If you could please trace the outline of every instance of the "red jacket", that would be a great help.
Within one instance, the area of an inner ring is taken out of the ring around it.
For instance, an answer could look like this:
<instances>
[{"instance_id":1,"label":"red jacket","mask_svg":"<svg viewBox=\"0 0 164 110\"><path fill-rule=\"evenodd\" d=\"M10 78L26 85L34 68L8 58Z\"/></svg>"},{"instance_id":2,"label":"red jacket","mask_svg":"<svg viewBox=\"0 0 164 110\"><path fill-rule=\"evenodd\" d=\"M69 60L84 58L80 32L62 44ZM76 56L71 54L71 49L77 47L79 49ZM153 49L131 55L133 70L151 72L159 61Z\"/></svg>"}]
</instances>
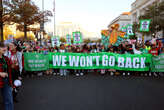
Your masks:
<instances>
[{"instance_id":1,"label":"red jacket","mask_svg":"<svg viewBox=\"0 0 164 110\"><path fill-rule=\"evenodd\" d=\"M3 56L4 57L6 62L7 62L8 70L8 75L10 87L11 85L13 88L12 79L11 69L10 65L11 65L10 61L7 57ZM3 79L4 78L0 77L0 88L3 88L4 84ZM1 63L0 61L0 72L3 72L3 66L2 68L3 64L1 64Z\"/></svg>"},{"instance_id":2,"label":"red jacket","mask_svg":"<svg viewBox=\"0 0 164 110\"><path fill-rule=\"evenodd\" d=\"M161 42L158 42L158 47L150 50L149 49L149 53L155 56L158 56L158 53L162 46Z\"/></svg>"},{"instance_id":3,"label":"red jacket","mask_svg":"<svg viewBox=\"0 0 164 110\"><path fill-rule=\"evenodd\" d=\"M158 56L159 49L157 48L149 50L149 53L155 56Z\"/></svg>"}]
</instances>

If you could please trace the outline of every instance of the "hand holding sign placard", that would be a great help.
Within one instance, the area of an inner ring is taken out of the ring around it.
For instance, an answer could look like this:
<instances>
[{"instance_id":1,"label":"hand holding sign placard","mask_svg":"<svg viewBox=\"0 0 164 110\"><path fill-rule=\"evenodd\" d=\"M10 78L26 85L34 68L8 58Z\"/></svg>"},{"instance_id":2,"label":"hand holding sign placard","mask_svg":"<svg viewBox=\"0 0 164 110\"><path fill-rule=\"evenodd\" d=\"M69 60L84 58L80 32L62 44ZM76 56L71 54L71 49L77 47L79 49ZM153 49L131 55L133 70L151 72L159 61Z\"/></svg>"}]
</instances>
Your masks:
<instances>
[{"instance_id":1,"label":"hand holding sign placard","mask_svg":"<svg viewBox=\"0 0 164 110\"><path fill-rule=\"evenodd\" d=\"M68 45L71 45L71 35L68 34L66 37L66 41Z\"/></svg>"},{"instance_id":2,"label":"hand holding sign placard","mask_svg":"<svg viewBox=\"0 0 164 110\"><path fill-rule=\"evenodd\" d=\"M149 30L151 20L140 20L140 31L143 32L148 32Z\"/></svg>"},{"instance_id":3,"label":"hand holding sign placard","mask_svg":"<svg viewBox=\"0 0 164 110\"><path fill-rule=\"evenodd\" d=\"M82 36L81 32L73 32L73 40L74 44L78 44L82 43Z\"/></svg>"},{"instance_id":4,"label":"hand holding sign placard","mask_svg":"<svg viewBox=\"0 0 164 110\"><path fill-rule=\"evenodd\" d=\"M127 24L127 35L134 35L133 30L133 26L129 24L128 26Z\"/></svg>"}]
</instances>

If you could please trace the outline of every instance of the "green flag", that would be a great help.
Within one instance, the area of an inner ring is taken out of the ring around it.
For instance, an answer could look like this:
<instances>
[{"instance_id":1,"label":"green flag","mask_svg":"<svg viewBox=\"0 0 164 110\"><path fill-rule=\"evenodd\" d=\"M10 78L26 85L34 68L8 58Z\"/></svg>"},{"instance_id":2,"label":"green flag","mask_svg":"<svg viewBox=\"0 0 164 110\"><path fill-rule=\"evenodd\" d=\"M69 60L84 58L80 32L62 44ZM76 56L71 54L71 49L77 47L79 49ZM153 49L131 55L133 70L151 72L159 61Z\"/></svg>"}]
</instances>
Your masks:
<instances>
[{"instance_id":1,"label":"green flag","mask_svg":"<svg viewBox=\"0 0 164 110\"><path fill-rule=\"evenodd\" d=\"M151 21L150 19L146 19L144 20L140 20L140 31L143 32L149 32L149 29Z\"/></svg>"},{"instance_id":2,"label":"green flag","mask_svg":"<svg viewBox=\"0 0 164 110\"><path fill-rule=\"evenodd\" d=\"M126 26L127 28L127 35L129 36L130 35L134 35L133 30L133 25L130 24Z\"/></svg>"},{"instance_id":3,"label":"green flag","mask_svg":"<svg viewBox=\"0 0 164 110\"><path fill-rule=\"evenodd\" d=\"M124 39L129 39L129 35L127 35L127 26L125 26L120 29L122 30L120 31L125 32Z\"/></svg>"},{"instance_id":4,"label":"green flag","mask_svg":"<svg viewBox=\"0 0 164 110\"><path fill-rule=\"evenodd\" d=\"M104 45L106 49L108 48L109 44L109 37L107 37L103 35L101 37L101 41L102 45Z\"/></svg>"},{"instance_id":5,"label":"green flag","mask_svg":"<svg viewBox=\"0 0 164 110\"><path fill-rule=\"evenodd\" d=\"M55 46L59 46L60 44L59 37L55 36L54 36L52 37L51 38L51 43L53 47Z\"/></svg>"},{"instance_id":6,"label":"green flag","mask_svg":"<svg viewBox=\"0 0 164 110\"><path fill-rule=\"evenodd\" d=\"M151 70L152 68L152 72L164 72L164 54L162 54L158 56L153 56L152 61L153 62L152 65Z\"/></svg>"},{"instance_id":7,"label":"green flag","mask_svg":"<svg viewBox=\"0 0 164 110\"><path fill-rule=\"evenodd\" d=\"M49 67L49 60L48 56L50 55L47 55L39 53L24 53L24 66L26 71L40 71L47 70Z\"/></svg>"},{"instance_id":8,"label":"green flag","mask_svg":"<svg viewBox=\"0 0 164 110\"><path fill-rule=\"evenodd\" d=\"M82 33L78 31L77 32L73 32L73 43L75 44L79 44L83 42L82 37Z\"/></svg>"},{"instance_id":9,"label":"green flag","mask_svg":"<svg viewBox=\"0 0 164 110\"><path fill-rule=\"evenodd\" d=\"M68 45L71 45L71 35L67 34L66 37L66 41Z\"/></svg>"}]
</instances>

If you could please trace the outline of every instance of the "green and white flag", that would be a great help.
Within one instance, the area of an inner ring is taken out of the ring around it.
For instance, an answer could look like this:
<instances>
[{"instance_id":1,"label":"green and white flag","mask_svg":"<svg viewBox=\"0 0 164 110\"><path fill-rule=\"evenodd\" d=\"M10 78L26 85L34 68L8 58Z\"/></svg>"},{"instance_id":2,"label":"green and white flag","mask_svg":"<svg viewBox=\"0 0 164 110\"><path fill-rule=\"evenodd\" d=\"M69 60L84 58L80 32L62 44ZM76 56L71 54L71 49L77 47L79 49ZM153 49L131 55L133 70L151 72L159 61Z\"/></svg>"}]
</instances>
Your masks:
<instances>
[{"instance_id":1,"label":"green and white flag","mask_svg":"<svg viewBox=\"0 0 164 110\"><path fill-rule=\"evenodd\" d=\"M40 53L24 53L24 66L26 71L40 71L47 70L49 67L49 55L47 55Z\"/></svg>"},{"instance_id":2,"label":"green and white flag","mask_svg":"<svg viewBox=\"0 0 164 110\"><path fill-rule=\"evenodd\" d=\"M82 36L81 32L77 31L78 32L73 32L73 42L74 44L78 44L82 43Z\"/></svg>"},{"instance_id":3,"label":"green and white flag","mask_svg":"<svg viewBox=\"0 0 164 110\"><path fill-rule=\"evenodd\" d=\"M162 54L158 56L153 56L152 61L152 67L151 68L152 72L164 72L164 54Z\"/></svg>"},{"instance_id":4,"label":"green and white flag","mask_svg":"<svg viewBox=\"0 0 164 110\"><path fill-rule=\"evenodd\" d=\"M144 20L140 20L140 31L143 32L149 32L149 29L151 21L150 19L146 19Z\"/></svg>"},{"instance_id":5,"label":"green and white flag","mask_svg":"<svg viewBox=\"0 0 164 110\"><path fill-rule=\"evenodd\" d=\"M71 45L71 35L67 34L66 37L66 41L68 45Z\"/></svg>"},{"instance_id":6,"label":"green and white flag","mask_svg":"<svg viewBox=\"0 0 164 110\"><path fill-rule=\"evenodd\" d=\"M51 39L52 46L54 47L55 46L59 46L60 44L59 37L55 36L54 35Z\"/></svg>"},{"instance_id":7,"label":"green and white flag","mask_svg":"<svg viewBox=\"0 0 164 110\"><path fill-rule=\"evenodd\" d=\"M129 36L130 35L134 35L133 30L133 25L129 24L128 26L127 24L127 35Z\"/></svg>"},{"instance_id":8,"label":"green and white flag","mask_svg":"<svg viewBox=\"0 0 164 110\"><path fill-rule=\"evenodd\" d=\"M125 39L129 39L129 35L127 35L127 26L124 27L123 28L122 26L121 31L126 33L124 36Z\"/></svg>"},{"instance_id":9,"label":"green and white flag","mask_svg":"<svg viewBox=\"0 0 164 110\"><path fill-rule=\"evenodd\" d=\"M127 26L124 27L124 25L121 29L122 32L127 32Z\"/></svg>"},{"instance_id":10,"label":"green and white flag","mask_svg":"<svg viewBox=\"0 0 164 110\"><path fill-rule=\"evenodd\" d=\"M109 44L109 37L107 37L103 35L102 34L101 41L102 45L104 45L106 49L108 48Z\"/></svg>"}]
</instances>

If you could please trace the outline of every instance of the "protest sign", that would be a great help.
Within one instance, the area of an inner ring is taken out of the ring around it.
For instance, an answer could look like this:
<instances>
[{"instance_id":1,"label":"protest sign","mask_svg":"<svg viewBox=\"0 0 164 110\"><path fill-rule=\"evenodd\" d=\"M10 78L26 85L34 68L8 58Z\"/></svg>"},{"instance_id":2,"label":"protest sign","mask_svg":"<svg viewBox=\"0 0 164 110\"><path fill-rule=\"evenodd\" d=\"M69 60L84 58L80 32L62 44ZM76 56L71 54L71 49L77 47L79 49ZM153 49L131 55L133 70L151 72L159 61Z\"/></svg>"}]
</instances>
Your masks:
<instances>
[{"instance_id":1,"label":"protest sign","mask_svg":"<svg viewBox=\"0 0 164 110\"><path fill-rule=\"evenodd\" d=\"M128 26L127 24L127 35L129 36L130 35L134 35L133 31L133 27L130 23Z\"/></svg>"},{"instance_id":2,"label":"protest sign","mask_svg":"<svg viewBox=\"0 0 164 110\"><path fill-rule=\"evenodd\" d=\"M150 19L146 19L144 20L140 20L140 31L143 32L149 32L149 29L151 21Z\"/></svg>"},{"instance_id":3,"label":"protest sign","mask_svg":"<svg viewBox=\"0 0 164 110\"><path fill-rule=\"evenodd\" d=\"M67 34L69 35L66 35L66 41L68 45L71 45L71 35Z\"/></svg>"},{"instance_id":4,"label":"protest sign","mask_svg":"<svg viewBox=\"0 0 164 110\"><path fill-rule=\"evenodd\" d=\"M56 36L55 36L51 38L51 42L53 47L55 46L59 46L60 45L59 38Z\"/></svg>"},{"instance_id":5,"label":"protest sign","mask_svg":"<svg viewBox=\"0 0 164 110\"><path fill-rule=\"evenodd\" d=\"M101 41L102 45L104 45L106 49L108 48L109 44L109 37L107 37L103 35L102 34Z\"/></svg>"},{"instance_id":6,"label":"protest sign","mask_svg":"<svg viewBox=\"0 0 164 110\"><path fill-rule=\"evenodd\" d=\"M78 32L73 32L73 42L74 44L78 44L82 43L82 36L81 32L77 31Z\"/></svg>"},{"instance_id":7,"label":"protest sign","mask_svg":"<svg viewBox=\"0 0 164 110\"><path fill-rule=\"evenodd\" d=\"M24 66L26 71L38 71L47 70L49 67L49 58L48 60L49 55L45 55L40 53L24 53Z\"/></svg>"},{"instance_id":8,"label":"protest sign","mask_svg":"<svg viewBox=\"0 0 164 110\"><path fill-rule=\"evenodd\" d=\"M153 73L154 72L164 72L164 54L162 54L158 56L153 56L152 59L152 63L153 61L151 69Z\"/></svg>"},{"instance_id":9,"label":"protest sign","mask_svg":"<svg viewBox=\"0 0 164 110\"><path fill-rule=\"evenodd\" d=\"M49 56L50 64L50 68L54 68L69 69L112 69L130 71L149 71L149 70L151 63L151 54L134 55L128 54L124 55L112 53L105 53L101 52L103 53L92 53L88 54L78 53L50 53Z\"/></svg>"}]
</instances>

